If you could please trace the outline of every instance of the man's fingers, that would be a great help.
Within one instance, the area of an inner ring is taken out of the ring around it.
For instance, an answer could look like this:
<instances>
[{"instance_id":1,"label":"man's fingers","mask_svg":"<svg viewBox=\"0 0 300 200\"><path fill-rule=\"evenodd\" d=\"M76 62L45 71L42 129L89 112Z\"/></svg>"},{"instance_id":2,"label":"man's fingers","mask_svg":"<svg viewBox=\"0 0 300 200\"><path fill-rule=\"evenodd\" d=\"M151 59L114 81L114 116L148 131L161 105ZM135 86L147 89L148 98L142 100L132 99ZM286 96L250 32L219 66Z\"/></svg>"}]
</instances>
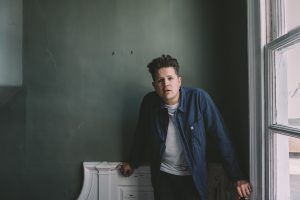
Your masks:
<instances>
[{"instance_id":1,"label":"man's fingers","mask_svg":"<svg viewBox=\"0 0 300 200\"><path fill-rule=\"evenodd\" d=\"M124 176L130 176L133 172L133 168L127 163L122 163L119 168L119 172Z\"/></svg>"},{"instance_id":2,"label":"man's fingers","mask_svg":"<svg viewBox=\"0 0 300 200\"><path fill-rule=\"evenodd\" d=\"M247 192L248 198L251 194L251 187L249 183L246 188L247 190Z\"/></svg>"},{"instance_id":3,"label":"man's fingers","mask_svg":"<svg viewBox=\"0 0 300 200\"><path fill-rule=\"evenodd\" d=\"M252 185L250 184L248 184L248 189L250 192L251 194L252 190Z\"/></svg>"},{"instance_id":4,"label":"man's fingers","mask_svg":"<svg viewBox=\"0 0 300 200\"><path fill-rule=\"evenodd\" d=\"M124 169L124 175L126 176L130 176L131 174L131 170L130 169L126 169L125 171Z\"/></svg>"},{"instance_id":5,"label":"man's fingers","mask_svg":"<svg viewBox=\"0 0 300 200\"><path fill-rule=\"evenodd\" d=\"M240 187L241 189L242 197L247 197L248 195L248 190L246 186L245 185L241 185Z\"/></svg>"},{"instance_id":6,"label":"man's fingers","mask_svg":"<svg viewBox=\"0 0 300 200\"><path fill-rule=\"evenodd\" d=\"M249 197L251 194L251 185L248 183L247 183L243 185L246 196L244 197Z\"/></svg>"},{"instance_id":7,"label":"man's fingers","mask_svg":"<svg viewBox=\"0 0 300 200\"><path fill-rule=\"evenodd\" d=\"M240 187L235 188L237 189L237 191L239 198L243 197L243 195Z\"/></svg>"},{"instance_id":8,"label":"man's fingers","mask_svg":"<svg viewBox=\"0 0 300 200\"><path fill-rule=\"evenodd\" d=\"M242 187L241 192L242 190L243 197L249 197L250 194L247 188L248 187L243 186Z\"/></svg>"},{"instance_id":9,"label":"man's fingers","mask_svg":"<svg viewBox=\"0 0 300 200\"><path fill-rule=\"evenodd\" d=\"M244 197L245 198L246 198L250 197L252 189L252 188L249 182L242 180L241 181L237 181L236 185L236 189L240 199Z\"/></svg>"}]
</instances>

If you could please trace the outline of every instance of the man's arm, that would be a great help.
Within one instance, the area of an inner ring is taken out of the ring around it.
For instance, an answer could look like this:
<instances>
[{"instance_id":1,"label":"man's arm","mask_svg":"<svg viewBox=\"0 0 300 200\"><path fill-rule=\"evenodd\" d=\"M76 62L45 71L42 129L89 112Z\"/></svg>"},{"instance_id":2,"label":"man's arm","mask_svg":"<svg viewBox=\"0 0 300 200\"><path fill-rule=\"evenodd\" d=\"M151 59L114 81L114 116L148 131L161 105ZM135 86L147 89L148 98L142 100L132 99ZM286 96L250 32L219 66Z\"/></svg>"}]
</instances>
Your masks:
<instances>
[{"instance_id":1,"label":"man's arm","mask_svg":"<svg viewBox=\"0 0 300 200\"><path fill-rule=\"evenodd\" d=\"M235 183L235 187L239 198L249 198L252 189L250 183L246 179L242 173L236 158L235 152L232 144L228 136L226 128L222 117L213 101L209 95L205 91L202 99L201 104L203 115L206 131L213 136L217 143L222 156L224 165L226 170L228 174Z\"/></svg>"}]
</instances>

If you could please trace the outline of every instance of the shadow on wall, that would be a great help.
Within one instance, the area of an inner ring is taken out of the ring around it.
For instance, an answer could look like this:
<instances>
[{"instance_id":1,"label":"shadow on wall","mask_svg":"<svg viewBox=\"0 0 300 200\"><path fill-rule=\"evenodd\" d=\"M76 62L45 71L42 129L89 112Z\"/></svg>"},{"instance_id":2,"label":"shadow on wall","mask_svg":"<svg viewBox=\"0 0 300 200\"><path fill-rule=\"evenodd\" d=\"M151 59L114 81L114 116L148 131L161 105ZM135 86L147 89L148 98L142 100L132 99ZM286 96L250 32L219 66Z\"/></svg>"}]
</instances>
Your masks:
<instances>
[{"instance_id":1,"label":"shadow on wall","mask_svg":"<svg viewBox=\"0 0 300 200\"><path fill-rule=\"evenodd\" d=\"M123 104L122 117L122 140L121 138L122 144L122 156L121 154L122 159L127 159L129 155L131 148L138 119L138 117L140 105L144 96L147 92L146 93L144 92L148 90L148 88L140 86L138 86L135 82L131 81L127 81L124 85L124 94L120 100ZM149 85L151 84L149 81Z\"/></svg>"},{"instance_id":2,"label":"shadow on wall","mask_svg":"<svg viewBox=\"0 0 300 200\"><path fill-rule=\"evenodd\" d=\"M23 199L23 194L22 192L24 183L23 180L24 158L25 152L25 98L26 94L25 90L19 87L17 88L11 88L10 87L11 91L6 91L6 95L4 95L4 90L8 90L7 86L6 88L1 87L1 94L0 107L0 145L1 149L0 154L1 159L0 172L1 181L0 182L0 189L1 199Z\"/></svg>"}]
</instances>

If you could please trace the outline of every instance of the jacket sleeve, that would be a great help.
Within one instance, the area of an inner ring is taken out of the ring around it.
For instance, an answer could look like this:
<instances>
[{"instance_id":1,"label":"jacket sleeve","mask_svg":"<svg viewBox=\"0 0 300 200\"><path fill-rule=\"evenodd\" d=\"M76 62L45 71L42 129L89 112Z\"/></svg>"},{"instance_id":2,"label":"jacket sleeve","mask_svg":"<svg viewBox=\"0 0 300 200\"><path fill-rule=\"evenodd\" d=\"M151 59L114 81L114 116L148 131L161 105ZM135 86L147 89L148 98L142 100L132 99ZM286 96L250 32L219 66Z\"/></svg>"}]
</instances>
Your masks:
<instances>
[{"instance_id":1,"label":"jacket sleeve","mask_svg":"<svg viewBox=\"0 0 300 200\"><path fill-rule=\"evenodd\" d=\"M223 162L225 169L229 176L233 181L242 180L246 179L241 170L237 160L234 148L230 139L222 117L216 106L210 96L205 92L202 93L200 104L202 108L203 115L205 127L207 133L212 135L216 142L220 151Z\"/></svg>"},{"instance_id":2,"label":"jacket sleeve","mask_svg":"<svg viewBox=\"0 0 300 200\"><path fill-rule=\"evenodd\" d=\"M144 97L142 102L140 106L138 121L136 128L130 153L129 158L127 162L134 168L136 168L141 165L141 163L144 159L145 153L147 146L147 136L150 134L146 134L149 132L149 121L147 112L148 109L146 103L146 97Z\"/></svg>"}]
</instances>

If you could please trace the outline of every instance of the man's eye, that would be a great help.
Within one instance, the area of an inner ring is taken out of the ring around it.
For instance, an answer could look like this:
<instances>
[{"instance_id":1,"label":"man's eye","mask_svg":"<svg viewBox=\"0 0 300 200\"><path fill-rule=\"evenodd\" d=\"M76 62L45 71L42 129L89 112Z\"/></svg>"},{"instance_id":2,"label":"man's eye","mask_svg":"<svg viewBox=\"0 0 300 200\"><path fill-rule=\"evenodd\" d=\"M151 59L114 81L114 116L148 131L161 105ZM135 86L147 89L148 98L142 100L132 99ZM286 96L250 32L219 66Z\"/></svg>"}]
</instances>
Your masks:
<instances>
[{"instance_id":1,"label":"man's eye","mask_svg":"<svg viewBox=\"0 0 300 200\"><path fill-rule=\"evenodd\" d=\"M168 80L173 80L174 78L173 77L169 77Z\"/></svg>"}]
</instances>

